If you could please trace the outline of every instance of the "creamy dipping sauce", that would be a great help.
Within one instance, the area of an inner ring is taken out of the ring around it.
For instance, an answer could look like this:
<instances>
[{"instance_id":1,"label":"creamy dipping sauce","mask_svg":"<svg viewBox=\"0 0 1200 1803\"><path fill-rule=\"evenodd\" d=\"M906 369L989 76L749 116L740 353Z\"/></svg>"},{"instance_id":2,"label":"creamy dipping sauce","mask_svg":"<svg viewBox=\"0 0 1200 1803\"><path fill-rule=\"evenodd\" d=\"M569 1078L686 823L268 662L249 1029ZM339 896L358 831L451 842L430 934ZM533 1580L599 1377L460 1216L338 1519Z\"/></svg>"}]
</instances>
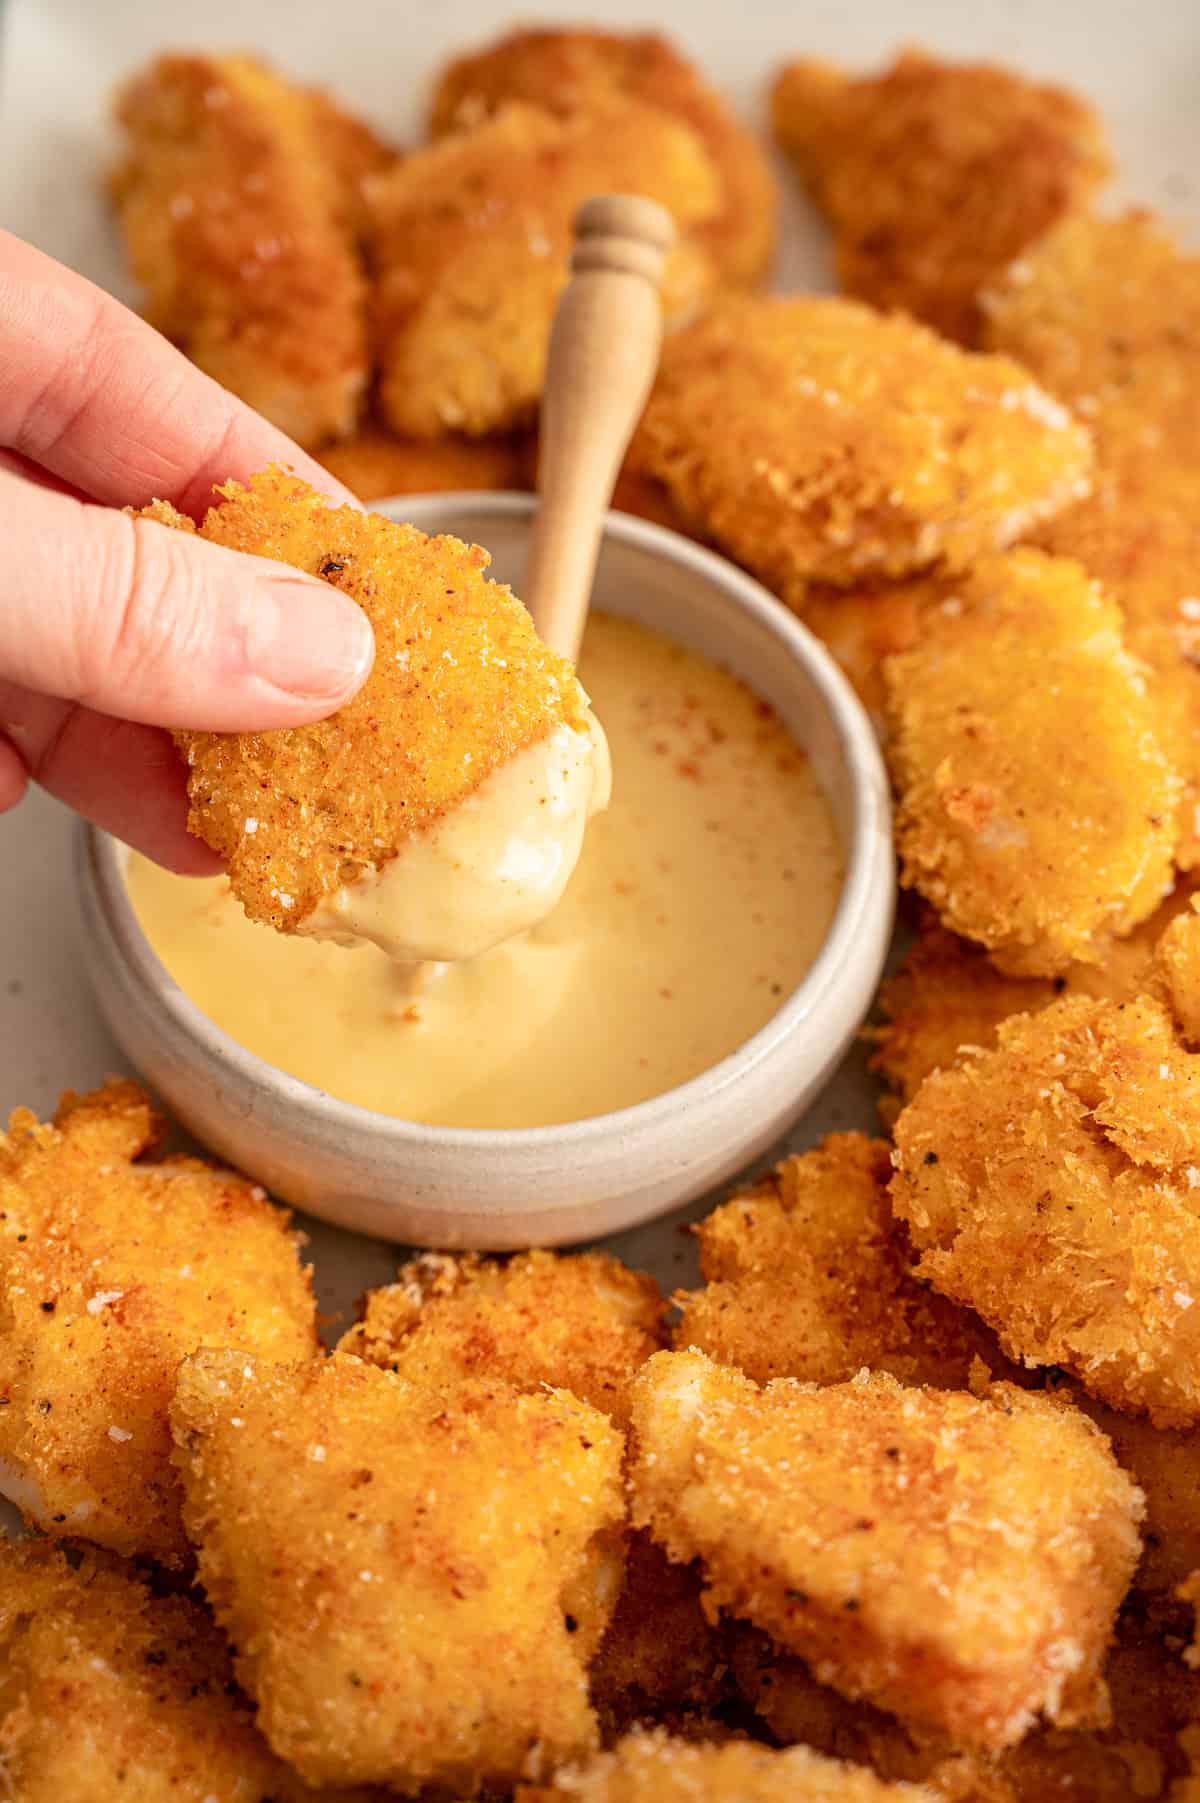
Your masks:
<instances>
[{"instance_id":1,"label":"creamy dipping sauce","mask_svg":"<svg viewBox=\"0 0 1200 1803\"><path fill-rule=\"evenodd\" d=\"M284 936L247 920L223 879L177 878L132 853L127 881L138 920L161 961L187 994L225 1033L274 1065L336 1096L382 1113L442 1126L517 1128L582 1119L654 1097L711 1067L765 1024L809 968L828 930L842 881L842 855L830 812L807 760L770 709L729 673L643 626L598 613L589 620L579 674L608 736L613 771L611 803L589 825L578 865L554 913L530 931L470 961L428 971L418 989L382 952Z\"/></svg>"}]
</instances>

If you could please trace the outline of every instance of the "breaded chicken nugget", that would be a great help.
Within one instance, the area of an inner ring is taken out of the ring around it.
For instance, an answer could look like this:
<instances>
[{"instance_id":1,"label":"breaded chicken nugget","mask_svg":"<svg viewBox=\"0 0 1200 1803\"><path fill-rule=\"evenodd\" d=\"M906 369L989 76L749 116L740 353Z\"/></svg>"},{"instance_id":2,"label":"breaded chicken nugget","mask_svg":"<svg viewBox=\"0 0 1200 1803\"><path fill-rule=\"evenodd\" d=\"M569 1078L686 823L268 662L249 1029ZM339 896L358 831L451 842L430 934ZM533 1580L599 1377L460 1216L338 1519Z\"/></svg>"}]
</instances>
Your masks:
<instances>
[{"instance_id":1,"label":"breaded chicken nugget","mask_svg":"<svg viewBox=\"0 0 1200 1803\"><path fill-rule=\"evenodd\" d=\"M453 1398L340 1354L304 1365L266 1367L233 1352L201 1354L181 1367L173 1417L188 1529L198 1549L200 1579L236 1649L237 1673L258 1705L258 1723L273 1747L311 1783L382 1782L409 1796L432 1782L473 1795L479 1786L540 1777L559 1760L588 1751L597 1738L584 1667L614 1600L595 1583L597 1542L620 1522L622 1437L605 1416L562 1391L523 1396L502 1383L464 1385Z\"/></svg>"},{"instance_id":2,"label":"breaded chicken nugget","mask_svg":"<svg viewBox=\"0 0 1200 1803\"><path fill-rule=\"evenodd\" d=\"M509 33L485 48L450 62L438 81L431 106L431 129L435 136L475 124L512 101L523 101L565 116L604 108L617 98L649 104L681 120L699 136L719 175L722 197L719 212L698 232L723 280L735 285L756 285L767 273L775 242L777 196L767 157L757 138L735 118L724 101L671 42L659 35L571 29L523 29Z\"/></svg>"},{"instance_id":3,"label":"breaded chicken nugget","mask_svg":"<svg viewBox=\"0 0 1200 1803\"><path fill-rule=\"evenodd\" d=\"M889 716L888 753L900 798L895 827L902 882L930 900L947 926L987 947L1000 968L1014 975L1054 976L1074 961L1098 963L1111 936L1126 933L1153 912L1171 885L1179 780L1159 742L1143 671L1122 643L1120 611L1076 563L1027 550L980 561L938 609L913 650L889 661L885 669Z\"/></svg>"},{"instance_id":4,"label":"breaded chicken nugget","mask_svg":"<svg viewBox=\"0 0 1200 1803\"><path fill-rule=\"evenodd\" d=\"M623 1581L613 1614L589 1671L590 1692L606 1743L640 1723L669 1723L673 1731L701 1737L715 1729L713 1711L730 1696L731 1684L721 1628L709 1620L702 1606L703 1577L697 1566L674 1563L644 1532L630 1535Z\"/></svg>"},{"instance_id":5,"label":"breaded chicken nugget","mask_svg":"<svg viewBox=\"0 0 1200 1803\"><path fill-rule=\"evenodd\" d=\"M77 1567L44 1542L0 1542L0 1792L22 1803L183 1803L302 1803L314 1795L270 1750L254 1725L252 1708L237 1691L226 1644L205 1610L185 1596L156 1594L145 1575L115 1558L91 1551ZM328 1803L353 1803L349 1792L324 1793Z\"/></svg>"},{"instance_id":6,"label":"breaded chicken nugget","mask_svg":"<svg viewBox=\"0 0 1200 1803\"><path fill-rule=\"evenodd\" d=\"M939 926L931 913L922 921L918 936L893 975L882 983L877 1002L885 1019L868 1032L876 1047L870 1065L907 1104L932 1071L951 1067L960 1053L994 1049L999 1024L1013 1015L1037 1012L1064 995L1082 995L1119 1001L1132 1000L1156 983L1156 975L1175 944L1170 925L1182 914L1187 924L1194 884L1182 881L1155 912L1124 938L1110 940L1097 964L1072 963L1056 978L1011 977L1002 973L983 950Z\"/></svg>"},{"instance_id":7,"label":"breaded chicken nugget","mask_svg":"<svg viewBox=\"0 0 1200 1803\"><path fill-rule=\"evenodd\" d=\"M1137 210L1115 220L1080 217L1068 220L1026 252L984 298L987 344L1021 360L1044 386L1090 421L1102 466L1110 469L1131 468L1136 477L1147 477L1165 497L1177 479L1181 498L1194 507L1200 468L1200 417L1193 401L1200 379L1200 257L1185 255L1152 213Z\"/></svg>"},{"instance_id":8,"label":"breaded chicken nugget","mask_svg":"<svg viewBox=\"0 0 1200 1803\"><path fill-rule=\"evenodd\" d=\"M700 1803L859 1803L937 1803L936 1794L922 1786L886 1783L861 1767L839 1764L801 1746L781 1751L740 1740L718 1745L695 1744L652 1730L634 1733L584 1765L563 1769L549 1786L518 1789L516 1803L554 1803L554 1799L573 1799L577 1803Z\"/></svg>"},{"instance_id":9,"label":"breaded chicken nugget","mask_svg":"<svg viewBox=\"0 0 1200 1803\"><path fill-rule=\"evenodd\" d=\"M320 452L319 461L360 500L367 503L397 495L457 491L526 489L528 457L520 439L502 438L468 440L452 438L412 440L398 438L382 427L371 427Z\"/></svg>"},{"instance_id":10,"label":"breaded chicken nugget","mask_svg":"<svg viewBox=\"0 0 1200 1803\"><path fill-rule=\"evenodd\" d=\"M1038 84L997 65L946 62L910 47L879 76L853 78L833 64L805 58L783 67L772 88L775 134L834 230L839 281L846 291L885 310L900 308L962 343L976 343L981 325L977 293L1026 247L1066 215L1082 209L1112 171L1100 121L1088 104L1062 87Z\"/></svg>"},{"instance_id":11,"label":"breaded chicken nugget","mask_svg":"<svg viewBox=\"0 0 1200 1803\"><path fill-rule=\"evenodd\" d=\"M367 1293L363 1319L343 1337L338 1348L418 1383L452 1390L466 1378L499 1378L523 1391L549 1386L566 1390L621 1421L628 1416L628 1386L639 1365L664 1343L662 1297L653 1278L631 1270L611 1255L595 1252L566 1256L535 1249L504 1262L475 1255L423 1254L401 1268L398 1283Z\"/></svg>"},{"instance_id":12,"label":"breaded chicken nugget","mask_svg":"<svg viewBox=\"0 0 1200 1803\"><path fill-rule=\"evenodd\" d=\"M822 641L847 676L869 714L880 739L886 739L884 660L912 648L917 640L920 621L933 601L951 593L955 578L928 578L907 582L840 589L828 586L813 587L804 594L799 614L805 625Z\"/></svg>"},{"instance_id":13,"label":"breaded chicken nugget","mask_svg":"<svg viewBox=\"0 0 1200 1803\"><path fill-rule=\"evenodd\" d=\"M233 1344L275 1359L306 1357L316 1346L315 1312L308 1270L301 1265L288 1214L237 1174L190 1157L139 1162L165 1130L147 1095L134 1082L114 1083L81 1098L67 1091L52 1123L40 1124L28 1109L14 1111L0 1146L0 1488L35 1525L54 1535L81 1536L116 1550L179 1565L187 1559L167 1415L178 1361L198 1348Z\"/></svg>"},{"instance_id":14,"label":"breaded chicken nugget","mask_svg":"<svg viewBox=\"0 0 1200 1803\"><path fill-rule=\"evenodd\" d=\"M1137 1590L1161 1604L1170 1600L1192 1571L1200 1569L1200 1432L1158 1429L1144 1416L1133 1416L1105 1406L1056 1373L1055 1393L1069 1395L1096 1423L1111 1442L1115 1455L1144 1493L1146 1506L1143 1534L1143 1555L1133 1581Z\"/></svg>"},{"instance_id":15,"label":"breaded chicken nugget","mask_svg":"<svg viewBox=\"0 0 1200 1803\"><path fill-rule=\"evenodd\" d=\"M221 854L246 913L285 932L300 930L318 903L385 866L407 842L473 793L494 769L558 729L587 734L586 700L568 663L541 645L526 611L509 589L484 578L490 558L484 550L346 507L333 509L305 483L276 469L254 477L248 489L227 483L199 531L214 543L278 559L325 579L361 604L375 628L376 656L372 674L356 696L333 716L306 726L258 734L177 733L190 767L190 829ZM160 502L146 514L185 529L190 524Z\"/></svg>"},{"instance_id":16,"label":"breaded chicken nugget","mask_svg":"<svg viewBox=\"0 0 1200 1803\"><path fill-rule=\"evenodd\" d=\"M686 519L801 611L807 585L903 576L942 563L956 568L1011 540L1088 491L1091 457L1088 435L1012 361L969 355L902 317L886 318L850 301L818 297L728 298L668 338L654 391L630 452L630 466L663 481Z\"/></svg>"},{"instance_id":17,"label":"breaded chicken nugget","mask_svg":"<svg viewBox=\"0 0 1200 1803\"><path fill-rule=\"evenodd\" d=\"M118 96L117 115L129 141L125 158L113 178L113 194L133 273L147 293L146 317L198 365L305 446L353 430L368 375L366 285L353 239L365 170L386 160L366 128L345 118L327 98L289 84L253 58L172 55L157 58Z\"/></svg>"},{"instance_id":18,"label":"breaded chicken nugget","mask_svg":"<svg viewBox=\"0 0 1200 1803\"><path fill-rule=\"evenodd\" d=\"M667 260L662 299L668 317L689 312L713 290L718 274L696 228L715 218L721 203L720 178L702 142L690 128L656 107L614 100L607 108L560 119L541 109L517 104L404 160L371 186L370 255L375 277L371 306L380 365L380 404L387 423L404 437L439 437L452 430L475 436L510 430L531 421L540 398L553 313L567 278L574 216L582 203L599 192L631 191L658 201L674 215L682 238Z\"/></svg>"},{"instance_id":19,"label":"breaded chicken nugget","mask_svg":"<svg viewBox=\"0 0 1200 1803\"><path fill-rule=\"evenodd\" d=\"M1156 948L1155 959L1157 972L1163 984L1182 1036L1193 1050L1200 1048L1200 896L1192 894L1188 911L1178 914L1164 932Z\"/></svg>"},{"instance_id":20,"label":"breaded chicken nugget","mask_svg":"<svg viewBox=\"0 0 1200 1803\"><path fill-rule=\"evenodd\" d=\"M981 1395L908 1388L881 1372L827 1388L778 1379L764 1389L696 1353L661 1353L650 1359L634 1383L633 1517L676 1559L701 1558L712 1603L763 1628L781 1645L815 1662L822 1680L892 1711L908 1724L968 1746L998 1749L1020 1740L1041 1713L1062 1725L1085 1719L1104 1701L1098 1677L1114 1616L1137 1563L1142 1499L1097 1429L1077 1409L1003 1383Z\"/></svg>"},{"instance_id":21,"label":"breaded chicken nugget","mask_svg":"<svg viewBox=\"0 0 1200 1803\"><path fill-rule=\"evenodd\" d=\"M1187 1050L1166 1007L1147 996L1123 1004L1072 996L999 1026L997 1049L930 1076L898 1119L892 1201L922 1255L918 1271L946 1295L984 1316L1011 1357L1032 1365L1059 1365L1113 1408L1148 1412L1159 1427L1188 1427L1200 1418L1200 1223L1195 1198L1200 1179L1200 1056Z\"/></svg>"},{"instance_id":22,"label":"breaded chicken nugget","mask_svg":"<svg viewBox=\"0 0 1200 1803\"><path fill-rule=\"evenodd\" d=\"M673 1339L680 1350L693 1346L761 1383L782 1375L825 1384L848 1380L863 1366L886 1370L905 1381L931 1383L947 1388L967 1387L973 1361L980 1358L996 1373L1006 1362L985 1326L911 1278L913 1256L889 1206L890 1153L886 1143L850 1133L831 1135L812 1151L786 1159L767 1179L733 1196L697 1227L705 1288L675 1298L684 1309Z\"/></svg>"}]
</instances>

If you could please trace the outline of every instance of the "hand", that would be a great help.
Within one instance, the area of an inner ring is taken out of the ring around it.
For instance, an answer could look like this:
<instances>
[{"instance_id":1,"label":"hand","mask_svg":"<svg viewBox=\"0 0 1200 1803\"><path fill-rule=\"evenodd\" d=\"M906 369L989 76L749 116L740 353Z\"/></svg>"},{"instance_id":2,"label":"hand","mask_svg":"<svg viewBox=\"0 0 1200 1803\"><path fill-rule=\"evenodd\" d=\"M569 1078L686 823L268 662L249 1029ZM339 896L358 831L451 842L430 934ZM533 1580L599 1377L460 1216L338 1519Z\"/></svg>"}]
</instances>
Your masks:
<instances>
[{"instance_id":1,"label":"hand","mask_svg":"<svg viewBox=\"0 0 1200 1803\"><path fill-rule=\"evenodd\" d=\"M214 854L186 833L186 772L164 727L228 731L273 729L317 719L341 705L363 682L374 654L371 630L360 609L328 586L285 565L242 555L117 510L161 497L197 520L211 503L213 484L281 462L338 502L353 498L289 440L193 366L144 322L90 284L9 234L0 233L0 808L18 803L30 779L170 868L199 873L217 868Z\"/></svg>"}]
</instances>

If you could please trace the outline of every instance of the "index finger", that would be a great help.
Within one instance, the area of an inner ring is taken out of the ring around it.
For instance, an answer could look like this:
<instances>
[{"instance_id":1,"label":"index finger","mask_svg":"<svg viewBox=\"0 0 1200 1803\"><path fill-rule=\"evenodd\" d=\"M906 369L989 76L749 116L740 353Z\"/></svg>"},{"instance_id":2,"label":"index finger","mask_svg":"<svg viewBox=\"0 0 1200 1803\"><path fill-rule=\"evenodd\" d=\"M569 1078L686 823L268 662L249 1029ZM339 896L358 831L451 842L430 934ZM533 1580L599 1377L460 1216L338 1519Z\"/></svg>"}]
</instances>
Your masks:
<instances>
[{"instance_id":1,"label":"index finger","mask_svg":"<svg viewBox=\"0 0 1200 1803\"><path fill-rule=\"evenodd\" d=\"M195 518L211 503L213 486L230 478L242 481L272 463L283 463L334 501L356 504L348 491L291 440L197 368L156 331L104 291L9 233L0 232L0 364L6 375L0 390L0 445L7 446L95 500L114 505L140 505L162 498Z\"/></svg>"}]
</instances>

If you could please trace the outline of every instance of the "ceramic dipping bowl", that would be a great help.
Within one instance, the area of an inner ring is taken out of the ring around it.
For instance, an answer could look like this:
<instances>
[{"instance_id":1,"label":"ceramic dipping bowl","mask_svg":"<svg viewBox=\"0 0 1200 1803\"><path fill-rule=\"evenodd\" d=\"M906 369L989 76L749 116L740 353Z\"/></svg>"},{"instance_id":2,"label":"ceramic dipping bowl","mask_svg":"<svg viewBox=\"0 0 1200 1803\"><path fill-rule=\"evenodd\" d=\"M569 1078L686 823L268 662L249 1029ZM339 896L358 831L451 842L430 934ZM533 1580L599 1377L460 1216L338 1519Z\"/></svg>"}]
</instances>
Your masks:
<instances>
[{"instance_id":1,"label":"ceramic dipping bowl","mask_svg":"<svg viewBox=\"0 0 1200 1803\"><path fill-rule=\"evenodd\" d=\"M450 1129L398 1120L344 1102L267 1064L215 1027L165 972L140 929L122 880L126 848L98 829L82 827L78 842L78 891L97 997L114 1036L132 1063L199 1141L285 1201L350 1229L409 1244L499 1250L596 1238L639 1224L711 1190L773 1146L807 1108L839 1064L872 1001L890 938L894 905L894 868L886 773L869 720L850 687L822 645L758 584L726 561L667 530L620 514L608 514L595 589L596 606L643 622L730 669L771 705L808 755L834 815L844 851L846 876L827 938L806 977L759 1032L705 1073L650 1101L575 1123L509 1130ZM520 590L534 502L517 494L445 494L376 504L392 517L483 544L494 554L493 574Z\"/></svg>"}]
</instances>

